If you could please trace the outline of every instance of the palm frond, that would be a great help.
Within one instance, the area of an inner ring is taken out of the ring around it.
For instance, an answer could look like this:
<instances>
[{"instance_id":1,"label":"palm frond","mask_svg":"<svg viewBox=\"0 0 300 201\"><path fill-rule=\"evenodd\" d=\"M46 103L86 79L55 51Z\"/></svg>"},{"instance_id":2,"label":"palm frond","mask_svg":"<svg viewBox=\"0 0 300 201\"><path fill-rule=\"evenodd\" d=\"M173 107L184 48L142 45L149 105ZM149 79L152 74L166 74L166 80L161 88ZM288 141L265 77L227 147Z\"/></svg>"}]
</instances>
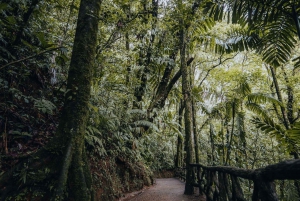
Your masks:
<instances>
[{"instance_id":1,"label":"palm frond","mask_svg":"<svg viewBox=\"0 0 300 201\"><path fill-rule=\"evenodd\" d=\"M237 0L233 1L230 1L226 3L208 3L206 10L210 16L218 16L218 19L222 19L225 12L222 11L225 5L227 11L226 14L231 18L231 22L240 24L244 28L245 28L251 33L256 33L260 35L261 39L261 43L257 47L259 52L263 54L263 60L274 67L277 67L287 62L290 58L292 49L294 49L296 41L294 36L297 36L297 26L295 26L295 20L293 14L294 9L294 4L292 1L276 0L271 0L259 1L253 0L249 1L241 0ZM296 9L299 9L299 5Z\"/></svg>"},{"instance_id":2,"label":"palm frond","mask_svg":"<svg viewBox=\"0 0 300 201\"><path fill-rule=\"evenodd\" d=\"M228 54L230 53L242 51L249 50L257 46L260 42L259 38L256 34L240 28L234 28L225 33L228 37L226 39L222 39L217 36L213 36L209 35L207 36L199 35L195 35L194 40L199 44L203 44L206 49L208 49L213 52L220 54L226 53Z\"/></svg>"},{"instance_id":3,"label":"palm frond","mask_svg":"<svg viewBox=\"0 0 300 201\"><path fill-rule=\"evenodd\" d=\"M265 119L269 119L269 117L267 113L259 104L251 102L246 102L245 105L246 108L250 111L264 118Z\"/></svg>"},{"instance_id":4,"label":"palm frond","mask_svg":"<svg viewBox=\"0 0 300 201\"><path fill-rule=\"evenodd\" d=\"M277 21L269 24L269 25L265 27L269 30L263 38L261 47L258 51L262 53L264 61L274 67L277 67L287 62L290 58L292 50L295 48L296 40L294 37L295 29L292 24L293 23L289 22L287 18L282 17Z\"/></svg>"},{"instance_id":5,"label":"palm frond","mask_svg":"<svg viewBox=\"0 0 300 201\"><path fill-rule=\"evenodd\" d=\"M263 119L256 117L254 117L251 121L252 123L256 125L257 129L258 128L265 133L275 137L279 141L283 141L281 140L285 139L285 131L280 125L275 123L272 119L268 118L269 119Z\"/></svg>"},{"instance_id":6,"label":"palm frond","mask_svg":"<svg viewBox=\"0 0 300 201\"><path fill-rule=\"evenodd\" d=\"M299 146L300 144L300 122L296 122L295 124L294 122L293 128L288 130L287 131L287 136L294 142Z\"/></svg>"},{"instance_id":7,"label":"palm frond","mask_svg":"<svg viewBox=\"0 0 300 201\"><path fill-rule=\"evenodd\" d=\"M276 124L272 119L263 119L255 117L250 121L258 128L265 133L271 135L269 136L275 137L278 142L280 142L281 147L282 146L285 146L288 152L298 151L297 150L296 144L293 138L289 135L287 131L283 129L280 125ZM291 133L295 132L290 130L289 132ZM297 133L299 134L298 130Z\"/></svg>"},{"instance_id":8,"label":"palm frond","mask_svg":"<svg viewBox=\"0 0 300 201\"><path fill-rule=\"evenodd\" d=\"M294 59L293 58L293 62L295 62L294 66L294 70L298 69L299 67L300 69L300 56L298 57Z\"/></svg>"},{"instance_id":9,"label":"palm frond","mask_svg":"<svg viewBox=\"0 0 300 201\"><path fill-rule=\"evenodd\" d=\"M250 86L248 82L243 82L239 84L238 88L235 89L236 93L242 96L242 97L249 96L247 95L251 94L251 90Z\"/></svg>"},{"instance_id":10,"label":"palm frond","mask_svg":"<svg viewBox=\"0 0 300 201\"><path fill-rule=\"evenodd\" d=\"M279 101L275 98L266 94L260 93L252 93L247 96L247 102L252 103L260 103L264 104L267 103L271 103L281 106L283 106L282 102Z\"/></svg>"}]
</instances>

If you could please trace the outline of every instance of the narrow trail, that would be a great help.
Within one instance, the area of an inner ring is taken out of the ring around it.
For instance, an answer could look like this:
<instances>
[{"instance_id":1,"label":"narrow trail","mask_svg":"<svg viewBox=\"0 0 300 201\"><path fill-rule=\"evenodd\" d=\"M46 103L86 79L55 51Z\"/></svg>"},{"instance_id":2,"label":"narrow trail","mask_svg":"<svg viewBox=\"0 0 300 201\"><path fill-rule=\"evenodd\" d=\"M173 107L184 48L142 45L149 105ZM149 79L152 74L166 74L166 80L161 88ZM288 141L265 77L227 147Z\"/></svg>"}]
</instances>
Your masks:
<instances>
[{"instance_id":1,"label":"narrow trail","mask_svg":"<svg viewBox=\"0 0 300 201\"><path fill-rule=\"evenodd\" d=\"M152 186L142 191L134 193L125 199L123 200L130 201L205 201L204 197L199 196L198 193L197 194L188 196L183 194L184 192L185 183L175 178L166 178L162 179L156 179L156 183Z\"/></svg>"}]
</instances>

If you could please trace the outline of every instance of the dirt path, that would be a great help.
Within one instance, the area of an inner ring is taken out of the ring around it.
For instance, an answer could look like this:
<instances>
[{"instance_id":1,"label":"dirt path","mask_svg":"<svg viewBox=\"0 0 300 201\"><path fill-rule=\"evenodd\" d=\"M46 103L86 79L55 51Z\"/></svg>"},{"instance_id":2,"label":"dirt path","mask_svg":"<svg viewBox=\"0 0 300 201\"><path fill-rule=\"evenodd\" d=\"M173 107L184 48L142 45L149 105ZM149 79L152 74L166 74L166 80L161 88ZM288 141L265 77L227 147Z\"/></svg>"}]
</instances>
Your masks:
<instances>
[{"instance_id":1,"label":"dirt path","mask_svg":"<svg viewBox=\"0 0 300 201\"><path fill-rule=\"evenodd\" d=\"M199 196L196 194L191 196L183 195L184 191L185 183L175 178L166 178L164 179L156 179L156 183L151 187L142 191L137 192L130 194L127 198L122 200L131 201L204 201L204 198Z\"/></svg>"}]
</instances>

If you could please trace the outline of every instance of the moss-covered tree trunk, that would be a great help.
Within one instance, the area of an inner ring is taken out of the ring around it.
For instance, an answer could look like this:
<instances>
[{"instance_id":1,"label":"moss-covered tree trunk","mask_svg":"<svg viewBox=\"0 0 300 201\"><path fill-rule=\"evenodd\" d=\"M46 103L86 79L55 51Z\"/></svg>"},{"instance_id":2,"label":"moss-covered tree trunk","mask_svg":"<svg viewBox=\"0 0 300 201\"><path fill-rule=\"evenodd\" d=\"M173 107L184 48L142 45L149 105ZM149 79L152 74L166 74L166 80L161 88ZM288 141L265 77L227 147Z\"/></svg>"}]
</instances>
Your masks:
<instances>
[{"instance_id":1,"label":"moss-covered tree trunk","mask_svg":"<svg viewBox=\"0 0 300 201\"><path fill-rule=\"evenodd\" d=\"M67 92L65 97L65 101L56 135L48 144L45 148L23 160L19 160L19 162L13 169L2 176L0 180L0 188L1 200L5 200L9 197L19 197L21 193L31 200L35 190L31 189L38 189L38 191L43 192L43 197L35 200L63 200L88 201L93 199L91 175L85 150L84 140L85 136L86 125L88 118L88 105L90 94L91 82L97 43L98 21L98 17L100 9L100 0L81 0L73 49L67 82ZM26 179L22 179L24 176L24 171Z\"/></svg>"},{"instance_id":2,"label":"moss-covered tree trunk","mask_svg":"<svg viewBox=\"0 0 300 201\"><path fill-rule=\"evenodd\" d=\"M91 86L92 74L96 52L98 25L98 18L100 7L100 0L81 0L75 37L71 60L67 83L67 91L65 99L65 103L58 129L58 133L54 143L58 143L59 147L56 148L64 147L64 155L65 159L62 165L60 180L63 183L59 184L63 187L67 180L72 194L68 193L76 200L91 200L89 190L91 187L90 174L88 164L86 164L84 148L84 141L86 125L88 118L88 104L90 96L90 90ZM59 196L61 190L59 186L58 191ZM51 149L52 144L48 145Z\"/></svg>"}]
</instances>

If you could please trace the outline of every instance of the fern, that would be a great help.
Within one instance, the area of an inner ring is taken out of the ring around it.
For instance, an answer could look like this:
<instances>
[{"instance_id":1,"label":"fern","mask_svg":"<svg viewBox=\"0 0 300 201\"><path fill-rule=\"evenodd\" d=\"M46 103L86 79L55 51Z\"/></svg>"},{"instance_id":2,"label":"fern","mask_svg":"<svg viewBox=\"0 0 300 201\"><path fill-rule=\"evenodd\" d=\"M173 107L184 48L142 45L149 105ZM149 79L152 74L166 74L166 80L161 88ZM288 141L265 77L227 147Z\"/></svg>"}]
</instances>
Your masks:
<instances>
[{"instance_id":1,"label":"fern","mask_svg":"<svg viewBox=\"0 0 300 201\"><path fill-rule=\"evenodd\" d=\"M259 127L259 129L267 134L269 134L276 137L278 141L282 141L284 139L285 135L285 130L279 125L275 123L272 119L268 118L263 119L256 117L255 117L250 121L255 124L258 129Z\"/></svg>"},{"instance_id":2,"label":"fern","mask_svg":"<svg viewBox=\"0 0 300 201\"><path fill-rule=\"evenodd\" d=\"M127 114L131 114L129 115L134 114L138 114L144 116L148 115L147 114L146 111L139 109L129 109L131 110L127 110Z\"/></svg>"},{"instance_id":3,"label":"fern","mask_svg":"<svg viewBox=\"0 0 300 201\"><path fill-rule=\"evenodd\" d=\"M272 119L261 119L256 117L251 120L256 126L258 128L265 133L271 135L269 136L275 137L278 142L280 142L280 144L286 147L288 152L296 151L297 149L296 145L295 147L295 142L291 139L289 135L286 135L286 131L279 125L275 123Z\"/></svg>"},{"instance_id":4,"label":"fern","mask_svg":"<svg viewBox=\"0 0 300 201\"><path fill-rule=\"evenodd\" d=\"M151 128L158 132L159 132L159 130L157 126L151 122L146 120L140 120L136 121L132 124L136 127L146 127Z\"/></svg>"},{"instance_id":5,"label":"fern","mask_svg":"<svg viewBox=\"0 0 300 201\"><path fill-rule=\"evenodd\" d=\"M86 143L93 148L94 151L101 156L103 156L107 155L101 137L102 139L101 133L97 128L92 126L88 126L86 129L85 140Z\"/></svg>"},{"instance_id":6,"label":"fern","mask_svg":"<svg viewBox=\"0 0 300 201\"><path fill-rule=\"evenodd\" d=\"M34 102L34 107L41 111L42 112L46 114L48 114L52 115L54 110L56 109L56 106L50 101L43 99L35 99Z\"/></svg>"}]
</instances>

